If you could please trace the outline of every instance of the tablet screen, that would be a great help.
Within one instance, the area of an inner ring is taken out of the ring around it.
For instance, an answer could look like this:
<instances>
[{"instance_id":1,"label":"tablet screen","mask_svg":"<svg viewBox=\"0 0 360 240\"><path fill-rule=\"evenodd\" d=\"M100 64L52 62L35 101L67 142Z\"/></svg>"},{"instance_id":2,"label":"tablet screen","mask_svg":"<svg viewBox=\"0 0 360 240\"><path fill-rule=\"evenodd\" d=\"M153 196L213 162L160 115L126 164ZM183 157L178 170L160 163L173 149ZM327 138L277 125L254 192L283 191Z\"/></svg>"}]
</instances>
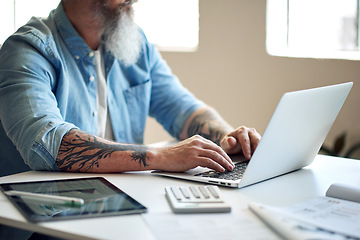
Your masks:
<instances>
[{"instance_id":1,"label":"tablet screen","mask_svg":"<svg viewBox=\"0 0 360 240\"><path fill-rule=\"evenodd\" d=\"M142 213L148 211L145 207L102 177L93 177L91 178L82 178L62 180L42 181L32 182L10 183L0 184L1 190L5 192L13 190L33 193L78 198L84 200L84 204L76 207L69 207L56 203L54 204L48 201L43 201L40 199L35 200L22 196L7 196L29 221L35 222L81 218L106 216L138 213Z\"/></svg>"}]
</instances>

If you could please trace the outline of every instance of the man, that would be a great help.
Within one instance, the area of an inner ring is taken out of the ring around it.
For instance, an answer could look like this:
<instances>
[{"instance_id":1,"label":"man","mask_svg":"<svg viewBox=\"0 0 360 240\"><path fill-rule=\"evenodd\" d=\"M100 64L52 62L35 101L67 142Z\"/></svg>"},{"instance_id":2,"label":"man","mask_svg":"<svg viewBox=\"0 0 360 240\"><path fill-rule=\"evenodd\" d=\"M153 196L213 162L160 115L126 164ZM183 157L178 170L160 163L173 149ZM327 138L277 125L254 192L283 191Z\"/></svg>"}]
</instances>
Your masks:
<instances>
[{"instance_id":1,"label":"man","mask_svg":"<svg viewBox=\"0 0 360 240\"><path fill-rule=\"evenodd\" d=\"M30 22L21 28L5 42L0 52L0 176L34 169L38 170L84 172L117 172L152 169L174 171L183 171L199 166L208 167L219 171L232 170L234 166L228 154L241 152L249 159L260 139L260 135L254 130L243 126L233 130L214 110L197 99L180 84L158 52L133 21L132 1L118 0L63 0L55 11L46 19L33 18ZM171 135L182 141L174 146L159 148L142 145L145 123L148 114L157 119ZM0 226L1 237L6 239L6 231Z\"/></svg>"},{"instance_id":2,"label":"man","mask_svg":"<svg viewBox=\"0 0 360 240\"><path fill-rule=\"evenodd\" d=\"M228 154L242 152L249 160L260 139L260 135L254 130L243 126L233 130L214 110L197 99L186 89L180 83L172 73L155 48L147 41L145 36L133 21L132 0L63 0L55 11L46 19L33 18L30 22L21 28L3 44L0 54L0 117L3 128L0 132L2 150L1 162L3 175L30 169L54 171L93 172L118 172L154 169L172 171L183 171L199 166L208 167L219 171L232 170L234 166ZM156 118L172 136L182 141L171 147L158 148L142 145L145 122L148 115Z\"/></svg>"}]
</instances>

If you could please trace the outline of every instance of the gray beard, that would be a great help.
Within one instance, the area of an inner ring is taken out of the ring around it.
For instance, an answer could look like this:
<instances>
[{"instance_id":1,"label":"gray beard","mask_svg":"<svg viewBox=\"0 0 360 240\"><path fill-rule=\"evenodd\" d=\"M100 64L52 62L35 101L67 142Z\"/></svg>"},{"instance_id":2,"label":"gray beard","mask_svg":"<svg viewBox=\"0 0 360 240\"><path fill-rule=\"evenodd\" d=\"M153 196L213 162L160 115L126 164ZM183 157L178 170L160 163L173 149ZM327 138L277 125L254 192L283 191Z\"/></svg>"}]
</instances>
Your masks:
<instances>
[{"instance_id":1,"label":"gray beard","mask_svg":"<svg viewBox=\"0 0 360 240\"><path fill-rule=\"evenodd\" d=\"M107 18L107 20L105 15L104 20L105 31L104 31L102 43L105 48L105 50L110 52L116 58L121 61L126 65L130 65L136 63L140 54L141 50L141 34L138 27L134 21L133 18L134 13L132 8L128 9L122 9L120 12L119 17L115 18Z\"/></svg>"}]
</instances>

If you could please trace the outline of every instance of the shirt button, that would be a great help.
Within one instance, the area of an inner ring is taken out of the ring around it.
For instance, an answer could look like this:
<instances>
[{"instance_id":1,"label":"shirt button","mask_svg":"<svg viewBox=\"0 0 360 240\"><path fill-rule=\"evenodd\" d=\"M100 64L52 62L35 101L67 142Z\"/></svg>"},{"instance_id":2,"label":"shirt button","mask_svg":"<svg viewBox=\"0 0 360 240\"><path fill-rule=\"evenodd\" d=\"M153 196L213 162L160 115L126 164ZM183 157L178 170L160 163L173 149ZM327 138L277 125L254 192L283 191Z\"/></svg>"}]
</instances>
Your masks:
<instances>
[{"instance_id":1,"label":"shirt button","mask_svg":"<svg viewBox=\"0 0 360 240\"><path fill-rule=\"evenodd\" d=\"M88 55L89 57L93 57L94 56L94 52L90 52Z\"/></svg>"},{"instance_id":2,"label":"shirt button","mask_svg":"<svg viewBox=\"0 0 360 240\"><path fill-rule=\"evenodd\" d=\"M94 116L92 117L96 117L97 115L97 111L94 111L92 115Z\"/></svg>"},{"instance_id":3,"label":"shirt button","mask_svg":"<svg viewBox=\"0 0 360 240\"><path fill-rule=\"evenodd\" d=\"M80 57L77 55L75 57L76 60L79 60Z\"/></svg>"},{"instance_id":4,"label":"shirt button","mask_svg":"<svg viewBox=\"0 0 360 240\"><path fill-rule=\"evenodd\" d=\"M94 76L90 76L89 80L91 81L91 82L95 80L95 77Z\"/></svg>"}]
</instances>

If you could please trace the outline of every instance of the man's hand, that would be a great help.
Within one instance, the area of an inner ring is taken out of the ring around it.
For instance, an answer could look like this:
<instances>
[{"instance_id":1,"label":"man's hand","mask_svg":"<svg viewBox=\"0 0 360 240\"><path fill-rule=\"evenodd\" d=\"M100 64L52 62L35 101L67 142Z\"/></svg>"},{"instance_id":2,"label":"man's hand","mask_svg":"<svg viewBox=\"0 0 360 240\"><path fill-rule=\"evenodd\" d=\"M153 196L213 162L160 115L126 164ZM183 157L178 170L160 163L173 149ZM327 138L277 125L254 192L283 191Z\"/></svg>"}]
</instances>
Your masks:
<instances>
[{"instance_id":1,"label":"man's hand","mask_svg":"<svg viewBox=\"0 0 360 240\"><path fill-rule=\"evenodd\" d=\"M157 149L155 155L160 158L158 164L160 164L159 169L167 171L182 172L194 168L198 166L207 167L222 172L226 170L231 171L234 167L232 161L222 148L217 145L211 141L204 138L198 135L196 135L176 144L170 147Z\"/></svg>"},{"instance_id":2,"label":"man's hand","mask_svg":"<svg viewBox=\"0 0 360 240\"><path fill-rule=\"evenodd\" d=\"M239 127L235 130L212 108L208 106L197 109L186 122L184 127L180 135L180 139L185 139L190 136L193 136L197 134L204 137L204 138L209 139L220 146L226 154L232 154L243 153L246 159L250 159L253 153L258 145L261 138L260 134L258 134L254 128L250 128L243 126Z\"/></svg>"},{"instance_id":3,"label":"man's hand","mask_svg":"<svg viewBox=\"0 0 360 240\"><path fill-rule=\"evenodd\" d=\"M253 153L258 145L261 138L260 134L253 128L248 128L244 126L242 126L227 134L221 139L220 144L220 145L224 150L227 154L233 154L240 153L242 152L245 157L245 158L250 159Z\"/></svg>"}]
</instances>

